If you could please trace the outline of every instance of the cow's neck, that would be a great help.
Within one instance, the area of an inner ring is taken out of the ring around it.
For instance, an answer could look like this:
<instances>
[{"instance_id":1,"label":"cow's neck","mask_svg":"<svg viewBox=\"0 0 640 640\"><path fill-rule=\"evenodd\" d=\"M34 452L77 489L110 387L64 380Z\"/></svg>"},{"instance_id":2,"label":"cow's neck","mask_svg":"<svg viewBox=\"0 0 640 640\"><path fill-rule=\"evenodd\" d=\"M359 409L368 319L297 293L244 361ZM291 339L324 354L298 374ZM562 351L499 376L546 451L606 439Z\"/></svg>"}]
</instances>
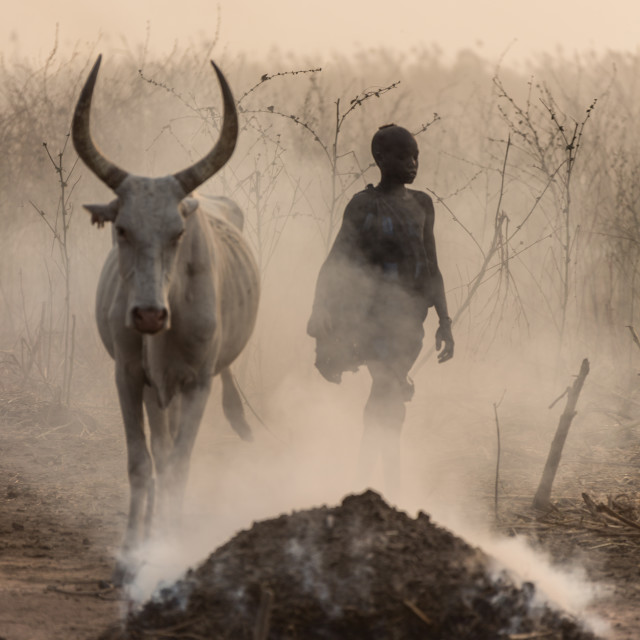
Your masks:
<instances>
[{"instance_id":1,"label":"cow's neck","mask_svg":"<svg viewBox=\"0 0 640 640\"><path fill-rule=\"evenodd\" d=\"M156 390L162 406L167 406L176 392L192 387L207 385L214 372L219 346L215 337L219 315L217 311L217 293L214 279L216 271L210 267L214 258L209 236L200 226L207 223L198 213L190 217L175 268L169 293L169 303L171 310L171 329L160 334L143 336L143 359L145 372L150 383Z\"/></svg>"}]
</instances>

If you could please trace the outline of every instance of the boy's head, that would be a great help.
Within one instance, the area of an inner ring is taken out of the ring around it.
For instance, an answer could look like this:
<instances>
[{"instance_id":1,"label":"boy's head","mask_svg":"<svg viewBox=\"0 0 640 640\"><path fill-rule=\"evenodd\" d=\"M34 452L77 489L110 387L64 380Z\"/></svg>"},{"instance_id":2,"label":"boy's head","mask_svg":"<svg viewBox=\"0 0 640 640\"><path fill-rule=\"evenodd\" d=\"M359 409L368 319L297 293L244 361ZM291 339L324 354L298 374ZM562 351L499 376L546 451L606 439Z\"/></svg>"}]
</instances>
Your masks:
<instances>
[{"instance_id":1,"label":"boy's head","mask_svg":"<svg viewBox=\"0 0 640 640\"><path fill-rule=\"evenodd\" d=\"M372 138L371 148L374 159L381 171L383 180L394 180L403 184L412 183L415 178L418 167L418 148L415 138L407 129L390 123L379 128Z\"/></svg>"}]
</instances>

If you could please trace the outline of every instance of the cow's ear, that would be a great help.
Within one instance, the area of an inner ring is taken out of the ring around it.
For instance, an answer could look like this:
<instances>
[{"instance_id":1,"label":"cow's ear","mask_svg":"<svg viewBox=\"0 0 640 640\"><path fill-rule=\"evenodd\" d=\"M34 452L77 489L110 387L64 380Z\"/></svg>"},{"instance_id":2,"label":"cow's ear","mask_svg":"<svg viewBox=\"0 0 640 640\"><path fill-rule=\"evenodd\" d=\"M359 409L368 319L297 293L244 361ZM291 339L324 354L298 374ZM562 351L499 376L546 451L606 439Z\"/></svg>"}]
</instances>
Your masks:
<instances>
[{"instance_id":1,"label":"cow's ear","mask_svg":"<svg viewBox=\"0 0 640 640\"><path fill-rule=\"evenodd\" d=\"M117 198L105 205L99 204L83 205L86 210L91 214L91 220L92 224L96 224L99 228L102 228L106 222L113 222L117 217L119 210L119 201Z\"/></svg>"},{"instance_id":2,"label":"cow's ear","mask_svg":"<svg viewBox=\"0 0 640 640\"><path fill-rule=\"evenodd\" d=\"M190 197L185 197L180 203L179 208L181 215L185 218L192 214L198 208L199 204L198 198Z\"/></svg>"}]
</instances>

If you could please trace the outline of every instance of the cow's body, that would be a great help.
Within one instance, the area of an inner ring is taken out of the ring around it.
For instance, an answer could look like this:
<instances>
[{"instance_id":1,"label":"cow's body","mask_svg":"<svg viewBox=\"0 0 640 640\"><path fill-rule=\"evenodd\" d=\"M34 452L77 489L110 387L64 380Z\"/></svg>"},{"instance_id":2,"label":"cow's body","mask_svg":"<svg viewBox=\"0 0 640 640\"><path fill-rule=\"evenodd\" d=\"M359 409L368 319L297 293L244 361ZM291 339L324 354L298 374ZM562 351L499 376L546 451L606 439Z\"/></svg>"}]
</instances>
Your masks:
<instances>
[{"instance_id":1,"label":"cow's body","mask_svg":"<svg viewBox=\"0 0 640 640\"><path fill-rule=\"evenodd\" d=\"M167 517L176 515L183 497L192 449L214 377L220 373L223 386L223 411L241 438L251 440L251 430L244 417L241 399L229 368L249 340L255 323L259 294L259 278L256 264L242 236L242 213L227 199L212 200L212 213L205 212L189 192L222 167L233 151L237 129L235 105L222 74L218 72L225 100L225 115L219 143L201 162L178 174L154 179L127 174L104 158L90 138L88 116L99 60L80 98L74 118L73 139L81 159L118 195L109 205L87 205L95 223L114 223L114 245L106 260L97 286L96 315L99 332L106 348L115 361L115 375L126 434L131 492L129 518L122 556L115 577L120 581L128 575L131 558L149 527L154 510ZM148 415L151 451L147 447L143 417L143 404ZM158 500L154 500L155 494L154 471L158 486Z\"/></svg>"}]
</instances>

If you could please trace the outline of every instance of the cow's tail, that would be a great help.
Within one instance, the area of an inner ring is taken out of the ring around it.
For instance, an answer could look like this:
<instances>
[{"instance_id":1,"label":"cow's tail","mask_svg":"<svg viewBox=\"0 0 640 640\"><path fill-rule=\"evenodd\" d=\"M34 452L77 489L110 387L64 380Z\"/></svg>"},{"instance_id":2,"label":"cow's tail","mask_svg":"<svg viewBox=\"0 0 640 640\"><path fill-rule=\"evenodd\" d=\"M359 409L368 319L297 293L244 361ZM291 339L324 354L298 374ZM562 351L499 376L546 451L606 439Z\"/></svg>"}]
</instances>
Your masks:
<instances>
[{"instance_id":1,"label":"cow's tail","mask_svg":"<svg viewBox=\"0 0 640 640\"><path fill-rule=\"evenodd\" d=\"M245 418L243 403L238 389L232 376L230 368L226 368L220 372L222 383L222 402L224 414L232 427L242 440L249 441L253 440L252 430Z\"/></svg>"}]
</instances>

